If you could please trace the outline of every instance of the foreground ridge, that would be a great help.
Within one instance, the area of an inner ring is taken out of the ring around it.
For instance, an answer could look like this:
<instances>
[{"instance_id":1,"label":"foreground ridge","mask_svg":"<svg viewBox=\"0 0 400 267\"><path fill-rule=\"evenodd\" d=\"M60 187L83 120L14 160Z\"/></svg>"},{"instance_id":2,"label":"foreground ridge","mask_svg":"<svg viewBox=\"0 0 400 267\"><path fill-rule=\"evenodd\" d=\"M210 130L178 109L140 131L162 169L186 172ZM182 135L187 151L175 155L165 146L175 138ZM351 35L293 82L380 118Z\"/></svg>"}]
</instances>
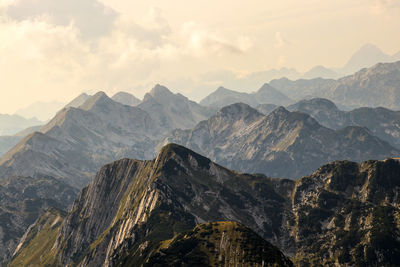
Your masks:
<instances>
[{"instance_id":1,"label":"foreground ridge","mask_svg":"<svg viewBox=\"0 0 400 267\"><path fill-rule=\"evenodd\" d=\"M261 237L254 237L263 249L270 248L276 262L291 264L274 246L293 259L297 266L307 266L311 264L338 265L391 266L400 260L399 228L400 164L397 160L369 161L358 164L347 161L337 161L324 165L311 175L295 181L240 173L221 167L210 160L184 147L174 144L169 144L163 148L155 160L145 161L123 159L102 167L92 182L83 190L58 230L56 241L45 248L41 257L26 259L26 264L48 264L54 266L122 266L144 266L148 264L185 258L190 261L208 262L213 263L229 252L212 249L213 244L216 249L216 241L229 227L242 229L247 233L253 231ZM23 255L36 239L31 237L16 254L13 263ZM257 248L252 241L245 250L253 262L260 262L253 252ZM236 229L229 245L245 246L236 237ZM246 262L245 253L239 258L225 258L224 262L232 260Z\"/></svg>"}]
</instances>

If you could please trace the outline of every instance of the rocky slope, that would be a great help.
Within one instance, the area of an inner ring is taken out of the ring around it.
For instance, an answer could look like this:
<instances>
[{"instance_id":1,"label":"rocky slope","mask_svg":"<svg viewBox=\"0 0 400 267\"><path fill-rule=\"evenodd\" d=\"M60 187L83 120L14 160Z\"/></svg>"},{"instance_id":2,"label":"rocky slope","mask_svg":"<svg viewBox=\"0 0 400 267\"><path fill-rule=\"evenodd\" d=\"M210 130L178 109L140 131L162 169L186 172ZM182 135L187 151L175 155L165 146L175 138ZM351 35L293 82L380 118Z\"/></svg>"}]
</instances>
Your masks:
<instances>
[{"instance_id":1,"label":"rocky slope","mask_svg":"<svg viewBox=\"0 0 400 267\"><path fill-rule=\"evenodd\" d=\"M205 155L220 164L241 171L253 173L262 173L275 177L286 177L294 179L311 173L320 166L331 161L347 159L357 161L361 161L369 159L382 159L400 154L400 152L387 143L372 135L368 129L354 126L350 126L336 131L322 126L315 120L308 115L296 112L290 112L281 106L266 116L245 104L234 104L220 110L217 114L206 121L201 122L191 130L176 130L162 142L160 146L170 142L183 145L197 152Z\"/></svg>"},{"instance_id":2,"label":"rocky slope","mask_svg":"<svg viewBox=\"0 0 400 267\"><path fill-rule=\"evenodd\" d=\"M209 160L185 148L174 145L169 145L163 149L154 161L140 161L124 159L103 167L91 184L82 191L62 226L55 244L44 258L52 259L47 264L78 264L82 266L113 266L126 256L137 266L145 263L163 241L171 239L178 233L191 230L198 223L220 220L242 222L264 237L268 237L276 243L286 243L290 248L291 240L277 237L286 235L280 228L280 220L285 220L284 207L288 204L284 197L288 198L293 182L289 180L272 180L262 176L251 176L232 172L213 163Z\"/></svg>"},{"instance_id":3,"label":"rocky slope","mask_svg":"<svg viewBox=\"0 0 400 267\"><path fill-rule=\"evenodd\" d=\"M104 93L99 92L85 101L79 108L69 107L63 109L47 124L41 130L28 136L0 159L0 177L13 175L32 176L38 176L47 175L64 181L78 188L86 185L91 177L100 166L107 162L126 156L144 158L153 156L153 142L161 137L159 127L144 110L118 103L110 99Z\"/></svg>"},{"instance_id":4,"label":"rocky slope","mask_svg":"<svg viewBox=\"0 0 400 267\"><path fill-rule=\"evenodd\" d=\"M165 87L157 84L150 92L145 95L143 101L137 107L147 112L155 122L159 124L162 128L167 130L180 129L186 129L191 128L199 122L209 117L214 114L214 110L209 108L204 107L192 101L180 94L174 94Z\"/></svg>"},{"instance_id":5,"label":"rocky slope","mask_svg":"<svg viewBox=\"0 0 400 267\"><path fill-rule=\"evenodd\" d=\"M267 104L286 105L292 102L287 96L274 88L270 84L265 84L256 92L252 93L248 93L238 92L221 87L219 87L216 91L212 93L202 100L200 102L201 105L214 107L217 108L221 108L225 106L240 102L245 103L253 107L255 107L261 104Z\"/></svg>"},{"instance_id":6,"label":"rocky slope","mask_svg":"<svg viewBox=\"0 0 400 267\"><path fill-rule=\"evenodd\" d=\"M83 190L58 231L56 239L48 223L33 237L26 238L17 252L12 265L22 261L26 264L41 262L53 266L77 265L82 266L120 266L124 263L133 266L161 263L167 260L217 261L217 259L260 262L263 253L253 253L256 248L272 252L274 261L286 266L290 265L286 258L267 243L246 228L248 227L292 257L297 266L321 265L362 266L393 266L399 261L400 215L399 203L400 189L400 164L397 160L369 161L360 164L344 161L333 162L321 167L310 176L304 177L295 182L291 180L273 179L260 175L241 174L224 168L183 147L171 144L164 148L154 161L121 160L103 167L89 186ZM55 241L41 247L42 254L38 257L23 257L44 235ZM235 246L247 246L248 256L240 257L240 248L235 255L223 258ZM194 226L203 222L234 221L247 226L241 226L235 223L213 223ZM220 246L228 238L227 246ZM203 256L209 252L211 256Z\"/></svg>"},{"instance_id":7,"label":"rocky slope","mask_svg":"<svg viewBox=\"0 0 400 267\"><path fill-rule=\"evenodd\" d=\"M112 96L112 98L113 100L120 103L125 104L123 105L135 106L141 103L141 100L130 94L126 92L119 92Z\"/></svg>"},{"instance_id":8,"label":"rocky slope","mask_svg":"<svg viewBox=\"0 0 400 267\"><path fill-rule=\"evenodd\" d=\"M315 99L301 101L288 107L288 110L293 111L297 111L308 114L317 120L323 126L334 129L340 129L349 126L359 126L367 128L376 136L388 142L393 146L400 148L400 111L394 111L384 108L367 108L367 107L355 109L347 112L338 109L334 103L326 99L315 98Z\"/></svg>"},{"instance_id":9,"label":"rocky slope","mask_svg":"<svg viewBox=\"0 0 400 267\"><path fill-rule=\"evenodd\" d=\"M158 251L151 256L144 266L165 266L169 265L178 266L261 266L293 266L292 262L287 258L276 248L245 226L234 222L214 222L199 225L189 232L178 234L173 238L162 243ZM126 259L122 264L129 264L129 259Z\"/></svg>"},{"instance_id":10,"label":"rocky slope","mask_svg":"<svg viewBox=\"0 0 400 267\"><path fill-rule=\"evenodd\" d=\"M4 263L5 260L10 257L17 246L19 240L30 225L34 223L37 218L41 215L44 210L50 207L57 207L65 210L71 206L77 194L77 190L63 183L51 178L9 177L0 181L0 263Z\"/></svg>"}]
</instances>

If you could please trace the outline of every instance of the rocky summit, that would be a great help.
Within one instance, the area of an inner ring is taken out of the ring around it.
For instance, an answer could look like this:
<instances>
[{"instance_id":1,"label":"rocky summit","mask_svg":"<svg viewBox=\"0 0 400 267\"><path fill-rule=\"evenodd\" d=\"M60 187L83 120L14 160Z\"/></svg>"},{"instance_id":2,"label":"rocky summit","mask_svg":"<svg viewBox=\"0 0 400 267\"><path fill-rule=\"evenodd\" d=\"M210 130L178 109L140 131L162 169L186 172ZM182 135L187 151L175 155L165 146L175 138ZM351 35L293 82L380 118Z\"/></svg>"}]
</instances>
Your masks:
<instances>
[{"instance_id":1,"label":"rocky summit","mask_svg":"<svg viewBox=\"0 0 400 267\"><path fill-rule=\"evenodd\" d=\"M298 266L322 265L367 266L393 266L400 261L399 226L400 164L397 160L369 161L360 164L346 161L337 161L323 166L311 175L295 181L240 173L227 169L196 153L181 146L170 144L162 149L156 159L149 161L123 159L102 167L94 179L80 194L71 210L60 224L63 216L47 214L30 228L15 254L11 265L93 266L162 266L166 262L173 262L180 266L191 266L187 263L215 266L228 266L232 263L239 263L243 266L291 266L291 261ZM27 253L40 244L41 255ZM41 242L45 237L50 241L46 243Z\"/></svg>"},{"instance_id":2,"label":"rocky summit","mask_svg":"<svg viewBox=\"0 0 400 267\"><path fill-rule=\"evenodd\" d=\"M291 112L280 106L266 116L245 104L238 103L222 108L216 115L205 121L201 122L192 129L188 130L174 130L170 136L163 141L161 145L171 142L183 145L210 158L220 164L240 171L252 173L262 173L274 177L285 177L294 179L310 174L320 166L334 160L345 160L362 161L370 159L383 159L399 155L400 151L371 133L368 128L357 126L349 126L339 130L333 130L320 125L317 121L307 114L298 112Z\"/></svg>"}]
</instances>

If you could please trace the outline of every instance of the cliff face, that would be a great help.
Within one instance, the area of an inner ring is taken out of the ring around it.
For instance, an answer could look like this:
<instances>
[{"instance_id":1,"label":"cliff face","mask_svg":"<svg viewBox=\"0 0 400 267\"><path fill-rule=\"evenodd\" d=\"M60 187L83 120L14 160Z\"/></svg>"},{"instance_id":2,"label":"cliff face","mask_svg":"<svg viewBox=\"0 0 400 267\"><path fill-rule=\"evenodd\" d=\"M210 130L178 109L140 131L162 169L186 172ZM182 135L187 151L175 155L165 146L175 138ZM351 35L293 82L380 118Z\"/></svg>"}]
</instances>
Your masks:
<instances>
[{"instance_id":1,"label":"cliff face","mask_svg":"<svg viewBox=\"0 0 400 267\"><path fill-rule=\"evenodd\" d=\"M297 181L268 178L262 175L241 174L224 168L206 158L183 147L171 144L163 148L154 161L140 161L124 159L105 166L99 171L96 177L81 193L60 229L55 242L50 246L44 256L52 265L105 266L117 266L125 264L135 266L180 259L195 260L212 264L217 258L226 261L260 262L253 250L269 251L270 245L254 237L257 246L245 248L249 234L238 236L236 227L208 224L193 229L197 224L220 221L233 221L241 223L293 258L298 266L314 263L325 265L388 265L398 262L399 232L400 219L399 215L400 163L394 160L364 162L360 164L343 161L327 164L312 174ZM230 245L239 250L250 251L249 257L227 257L233 248L211 250L213 245L219 248L215 240L221 240L225 229L230 233ZM284 263L286 257L273 258ZM21 255L25 250L20 250L16 256ZM282 255L272 249L274 255Z\"/></svg>"},{"instance_id":2,"label":"cliff face","mask_svg":"<svg viewBox=\"0 0 400 267\"><path fill-rule=\"evenodd\" d=\"M330 265L385 266L393 266L400 261L400 244L399 240L400 214L399 204L400 200L400 165L398 161L392 160L384 161L370 161L359 164L348 162L335 162L324 166L310 176L302 178L298 181L292 194L292 209L295 219L295 225L290 228L298 246L297 257L299 265L311 262L321 262Z\"/></svg>"}]
</instances>

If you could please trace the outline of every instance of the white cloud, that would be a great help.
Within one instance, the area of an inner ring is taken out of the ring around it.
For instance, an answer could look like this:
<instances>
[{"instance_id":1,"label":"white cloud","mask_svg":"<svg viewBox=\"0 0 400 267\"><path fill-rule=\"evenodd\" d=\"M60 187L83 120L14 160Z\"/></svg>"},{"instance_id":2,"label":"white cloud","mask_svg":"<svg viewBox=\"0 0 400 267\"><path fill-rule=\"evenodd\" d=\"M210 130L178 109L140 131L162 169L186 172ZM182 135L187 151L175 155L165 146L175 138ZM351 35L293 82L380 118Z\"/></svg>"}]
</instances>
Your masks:
<instances>
[{"instance_id":1,"label":"white cloud","mask_svg":"<svg viewBox=\"0 0 400 267\"><path fill-rule=\"evenodd\" d=\"M282 35L281 32L276 32L275 35L275 40L274 47L277 48L281 48L285 46L286 45L290 44L290 42L285 39Z\"/></svg>"},{"instance_id":2,"label":"white cloud","mask_svg":"<svg viewBox=\"0 0 400 267\"><path fill-rule=\"evenodd\" d=\"M9 3L3 7L5 7L5 12L9 18L19 21L30 20L34 20L38 18L44 19L45 17L48 22L58 26L67 26L72 23L78 28L81 33L83 38L91 38L100 36L108 33L112 30L114 21L118 14L113 10L104 6L103 4L96 0L57 0L56 2L53 0L15 0L10 3L10 0L5 1Z\"/></svg>"},{"instance_id":3,"label":"white cloud","mask_svg":"<svg viewBox=\"0 0 400 267\"><path fill-rule=\"evenodd\" d=\"M393 9L399 9L400 7L400 0L374 0L370 7L371 11L374 15L381 15L389 11L393 11Z\"/></svg>"}]
</instances>

